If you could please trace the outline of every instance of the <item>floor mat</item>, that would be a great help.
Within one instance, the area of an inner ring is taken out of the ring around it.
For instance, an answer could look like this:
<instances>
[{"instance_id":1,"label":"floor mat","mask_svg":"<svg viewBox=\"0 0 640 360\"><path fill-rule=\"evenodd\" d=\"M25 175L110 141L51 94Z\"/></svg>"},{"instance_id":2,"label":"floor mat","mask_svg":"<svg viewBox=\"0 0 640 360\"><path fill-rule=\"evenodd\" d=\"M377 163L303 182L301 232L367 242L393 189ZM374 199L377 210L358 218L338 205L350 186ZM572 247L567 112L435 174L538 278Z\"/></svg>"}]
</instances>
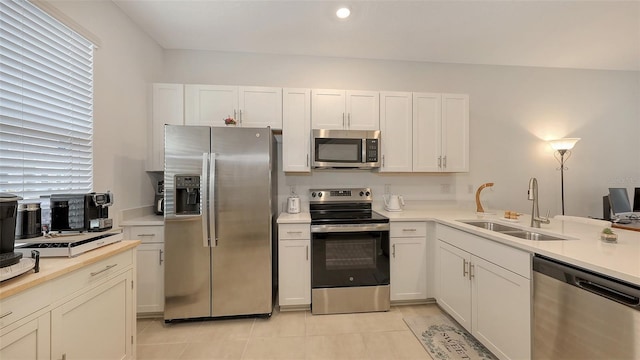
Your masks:
<instances>
[{"instance_id":1,"label":"floor mat","mask_svg":"<svg viewBox=\"0 0 640 360\"><path fill-rule=\"evenodd\" d=\"M423 346L434 360L465 359L492 360L497 359L494 355L464 329L444 315L432 315L428 316L418 316L408 317L403 319Z\"/></svg>"}]
</instances>

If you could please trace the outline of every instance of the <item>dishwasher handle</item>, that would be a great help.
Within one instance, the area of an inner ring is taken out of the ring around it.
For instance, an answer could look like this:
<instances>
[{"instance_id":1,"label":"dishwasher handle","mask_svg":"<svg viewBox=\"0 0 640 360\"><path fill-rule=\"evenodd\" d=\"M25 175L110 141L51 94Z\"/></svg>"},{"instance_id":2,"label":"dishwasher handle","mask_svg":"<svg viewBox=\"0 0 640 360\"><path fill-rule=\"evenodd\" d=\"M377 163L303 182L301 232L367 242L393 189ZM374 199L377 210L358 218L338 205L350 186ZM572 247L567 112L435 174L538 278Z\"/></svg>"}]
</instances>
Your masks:
<instances>
[{"instance_id":1,"label":"dishwasher handle","mask_svg":"<svg viewBox=\"0 0 640 360\"><path fill-rule=\"evenodd\" d=\"M533 271L543 274L565 283L582 289L606 298L632 308L640 312L640 286L629 283L601 274L588 270L580 268L548 258L536 254L533 259Z\"/></svg>"},{"instance_id":2,"label":"dishwasher handle","mask_svg":"<svg viewBox=\"0 0 640 360\"><path fill-rule=\"evenodd\" d=\"M635 308L640 308L640 297L631 295L624 292L619 291L607 286L596 282L576 277L575 280L577 286L591 292L595 293L611 300L616 301L625 305Z\"/></svg>"}]
</instances>

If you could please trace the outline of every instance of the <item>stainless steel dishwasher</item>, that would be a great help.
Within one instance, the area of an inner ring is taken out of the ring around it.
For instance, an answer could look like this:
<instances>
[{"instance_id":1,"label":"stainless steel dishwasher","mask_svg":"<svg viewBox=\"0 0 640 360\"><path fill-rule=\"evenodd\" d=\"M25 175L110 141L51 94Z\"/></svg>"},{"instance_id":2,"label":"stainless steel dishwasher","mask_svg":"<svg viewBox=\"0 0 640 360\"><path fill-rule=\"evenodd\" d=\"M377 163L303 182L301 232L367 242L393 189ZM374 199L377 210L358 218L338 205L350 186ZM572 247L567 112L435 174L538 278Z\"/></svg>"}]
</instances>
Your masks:
<instances>
[{"instance_id":1,"label":"stainless steel dishwasher","mask_svg":"<svg viewBox=\"0 0 640 360\"><path fill-rule=\"evenodd\" d=\"M533 359L640 359L640 286L625 282L536 255L533 260L533 288L534 294L533 305Z\"/></svg>"}]
</instances>

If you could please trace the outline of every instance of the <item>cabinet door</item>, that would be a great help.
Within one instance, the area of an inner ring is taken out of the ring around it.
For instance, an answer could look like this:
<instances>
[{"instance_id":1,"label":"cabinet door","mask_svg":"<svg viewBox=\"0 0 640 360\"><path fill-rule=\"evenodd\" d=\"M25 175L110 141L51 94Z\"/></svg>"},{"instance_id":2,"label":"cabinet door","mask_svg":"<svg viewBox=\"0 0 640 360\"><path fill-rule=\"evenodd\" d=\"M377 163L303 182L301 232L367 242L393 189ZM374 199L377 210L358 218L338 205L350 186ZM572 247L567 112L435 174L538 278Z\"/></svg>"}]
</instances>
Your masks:
<instances>
[{"instance_id":1,"label":"cabinet door","mask_svg":"<svg viewBox=\"0 0 640 360\"><path fill-rule=\"evenodd\" d=\"M184 86L181 84L159 84L152 84L152 112L150 133L150 137L149 141L150 145L147 166L147 171L164 171L164 124L179 125L184 124Z\"/></svg>"},{"instance_id":2,"label":"cabinet door","mask_svg":"<svg viewBox=\"0 0 640 360\"><path fill-rule=\"evenodd\" d=\"M137 286L137 314L148 313L155 313L164 311L164 243L150 243L148 244L141 244L136 250L138 267L136 284Z\"/></svg>"},{"instance_id":3,"label":"cabinet door","mask_svg":"<svg viewBox=\"0 0 640 360\"><path fill-rule=\"evenodd\" d=\"M185 85L185 124L190 125L217 126L222 127L226 126L224 120L229 117L236 119L238 122L238 87L234 86L202 85Z\"/></svg>"},{"instance_id":4,"label":"cabinet door","mask_svg":"<svg viewBox=\"0 0 640 360\"><path fill-rule=\"evenodd\" d=\"M285 88L283 91L283 119L282 146L283 168L284 172L310 172L310 124L311 112L310 105L311 97L309 89L297 89Z\"/></svg>"},{"instance_id":5,"label":"cabinet door","mask_svg":"<svg viewBox=\"0 0 640 360\"><path fill-rule=\"evenodd\" d=\"M426 288L427 290L427 261L426 238L422 237L408 237L406 238L391 238L391 247L390 274L391 278L390 285L391 295L391 300L422 300L427 298Z\"/></svg>"},{"instance_id":6,"label":"cabinet door","mask_svg":"<svg viewBox=\"0 0 640 360\"><path fill-rule=\"evenodd\" d=\"M133 335L132 331L133 313L132 269L101 284L52 310L51 315L51 346L52 358L59 359L122 359L133 358Z\"/></svg>"},{"instance_id":7,"label":"cabinet door","mask_svg":"<svg viewBox=\"0 0 640 360\"><path fill-rule=\"evenodd\" d=\"M352 130L378 130L379 128L380 109L379 102L379 92L369 91L346 91L346 109L347 115L346 124L346 128Z\"/></svg>"},{"instance_id":8,"label":"cabinet door","mask_svg":"<svg viewBox=\"0 0 640 360\"><path fill-rule=\"evenodd\" d=\"M273 129L282 129L282 114L283 116L282 92L282 88L262 87L241 87L239 90L239 118L241 127L248 127L263 128L269 126Z\"/></svg>"},{"instance_id":9,"label":"cabinet door","mask_svg":"<svg viewBox=\"0 0 640 360\"><path fill-rule=\"evenodd\" d=\"M531 359L530 340L530 314L531 310L530 295L530 280L523 277L485 260L474 256L472 260L471 274L472 278L473 318L473 328L472 335L481 341L490 350L501 359Z\"/></svg>"},{"instance_id":10,"label":"cabinet door","mask_svg":"<svg viewBox=\"0 0 640 360\"><path fill-rule=\"evenodd\" d=\"M469 172L469 100L468 95L454 94L442 94L442 141L443 171L450 172Z\"/></svg>"},{"instance_id":11,"label":"cabinet door","mask_svg":"<svg viewBox=\"0 0 640 360\"><path fill-rule=\"evenodd\" d=\"M413 172L437 172L441 171L442 162L441 151L441 98L440 94L422 93L413 93Z\"/></svg>"},{"instance_id":12,"label":"cabinet door","mask_svg":"<svg viewBox=\"0 0 640 360\"><path fill-rule=\"evenodd\" d=\"M471 285L468 273L470 260L470 254L458 248L452 246L442 241L438 241L437 278L437 301L440 306L459 323L470 332L471 330Z\"/></svg>"},{"instance_id":13,"label":"cabinet door","mask_svg":"<svg viewBox=\"0 0 640 360\"><path fill-rule=\"evenodd\" d=\"M380 95L380 128L382 135L381 147L382 149L382 165L379 172L412 172L412 154L413 150L412 143L412 94L405 92L382 92Z\"/></svg>"},{"instance_id":14,"label":"cabinet door","mask_svg":"<svg viewBox=\"0 0 640 360\"><path fill-rule=\"evenodd\" d=\"M346 94L344 90L318 89L312 89L311 113L312 129L346 129L346 112L345 108L346 100Z\"/></svg>"},{"instance_id":15,"label":"cabinet door","mask_svg":"<svg viewBox=\"0 0 640 360\"><path fill-rule=\"evenodd\" d=\"M3 331L0 337L0 359L34 359L41 360L50 359L50 315L47 311L46 313L32 320L27 322L8 332Z\"/></svg>"},{"instance_id":16,"label":"cabinet door","mask_svg":"<svg viewBox=\"0 0 640 360\"><path fill-rule=\"evenodd\" d=\"M310 248L310 240L306 239L298 239L294 240L280 240L278 252L279 260L278 268L279 280L279 306L308 305L311 303L311 281Z\"/></svg>"}]
</instances>

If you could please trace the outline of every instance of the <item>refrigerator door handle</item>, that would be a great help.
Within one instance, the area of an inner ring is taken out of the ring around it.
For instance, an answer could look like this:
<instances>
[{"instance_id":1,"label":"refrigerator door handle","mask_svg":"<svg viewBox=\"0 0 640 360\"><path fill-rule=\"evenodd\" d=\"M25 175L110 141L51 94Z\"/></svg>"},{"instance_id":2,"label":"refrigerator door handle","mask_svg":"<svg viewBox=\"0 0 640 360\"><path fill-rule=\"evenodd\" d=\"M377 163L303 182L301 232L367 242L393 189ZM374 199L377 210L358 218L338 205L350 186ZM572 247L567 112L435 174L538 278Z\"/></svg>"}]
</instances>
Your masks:
<instances>
[{"instance_id":1,"label":"refrigerator door handle","mask_svg":"<svg viewBox=\"0 0 640 360\"><path fill-rule=\"evenodd\" d=\"M210 235L209 247L216 247L217 243L216 202L216 195L215 191L216 187L216 156L215 152L210 154L209 173L208 195L207 202L209 207L208 212L208 220Z\"/></svg>"},{"instance_id":2,"label":"refrigerator door handle","mask_svg":"<svg viewBox=\"0 0 640 360\"><path fill-rule=\"evenodd\" d=\"M203 153L202 158L201 191L201 200L200 204L202 217L202 229L203 247L211 247L211 239L209 235L208 221L207 220L209 217L209 202L208 204L209 196L209 179L207 178L209 166L209 153Z\"/></svg>"}]
</instances>

